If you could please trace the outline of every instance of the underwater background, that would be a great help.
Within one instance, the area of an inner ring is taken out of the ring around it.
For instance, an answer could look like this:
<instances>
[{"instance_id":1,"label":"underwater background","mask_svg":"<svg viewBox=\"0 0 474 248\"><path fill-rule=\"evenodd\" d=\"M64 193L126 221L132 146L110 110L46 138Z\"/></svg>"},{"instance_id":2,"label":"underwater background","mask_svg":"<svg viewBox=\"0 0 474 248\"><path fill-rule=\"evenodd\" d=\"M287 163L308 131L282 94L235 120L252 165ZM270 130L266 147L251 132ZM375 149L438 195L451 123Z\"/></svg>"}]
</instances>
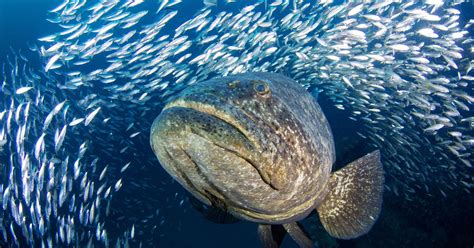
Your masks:
<instances>
[{"instance_id":1,"label":"underwater background","mask_svg":"<svg viewBox=\"0 0 474 248\"><path fill-rule=\"evenodd\" d=\"M72 247L260 247L256 224L244 221L233 224L216 224L204 218L190 203L186 191L161 168L149 145L149 132L151 124L169 98L188 86L214 77L250 71L267 71L283 73L306 87L317 99L330 123L335 140L337 161L334 170L376 149L381 149L386 181L382 211L370 233L353 240L337 240L328 235L314 213L302 222L317 247L474 247L474 172L473 168L474 126L473 103L474 63L473 2L413 1L368 1L362 4L342 1L122 1L79 1L0 0L0 6L0 118L1 246L10 247ZM287 236L282 247L296 247Z\"/></svg>"}]
</instances>

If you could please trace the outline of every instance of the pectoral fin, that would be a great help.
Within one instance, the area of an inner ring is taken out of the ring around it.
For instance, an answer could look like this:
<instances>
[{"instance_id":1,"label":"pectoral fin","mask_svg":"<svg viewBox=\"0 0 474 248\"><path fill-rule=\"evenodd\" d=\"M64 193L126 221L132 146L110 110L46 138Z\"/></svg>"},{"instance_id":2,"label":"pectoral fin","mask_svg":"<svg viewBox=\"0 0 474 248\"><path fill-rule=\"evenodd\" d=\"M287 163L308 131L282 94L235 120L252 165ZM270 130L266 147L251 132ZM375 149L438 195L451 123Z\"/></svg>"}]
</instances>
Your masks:
<instances>
[{"instance_id":1,"label":"pectoral fin","mask_svg":"<svg viewBox=\"0 0 474 248\"><path fill-rule=\"evenodd\" d=\"M317 209L321 222L331 236L342 239L348 239L355 238L368 232L375 222L379 215L381 209L384 178L382 165L380 159L380 152L377 150L362 157L357 160L352 162L343 168L333 173L328 184L329 192L321 204Z\"/></svg>"}]
</instances>

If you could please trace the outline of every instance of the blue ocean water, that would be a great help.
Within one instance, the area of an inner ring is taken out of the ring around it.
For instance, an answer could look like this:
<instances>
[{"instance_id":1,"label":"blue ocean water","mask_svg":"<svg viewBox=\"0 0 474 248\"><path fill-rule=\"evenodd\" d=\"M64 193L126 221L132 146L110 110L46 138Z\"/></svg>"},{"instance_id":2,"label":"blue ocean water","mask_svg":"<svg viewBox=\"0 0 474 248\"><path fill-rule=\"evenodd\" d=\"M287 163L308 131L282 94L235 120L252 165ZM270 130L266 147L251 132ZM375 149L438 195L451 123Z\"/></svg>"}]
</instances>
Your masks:
<instances>
[{"instance_id":1,"label":"blue ocean water","mask_svg":"<svg viewBox=\"0 0 474 248\"><path fill-rule=\"evenodd\" d=\"M80 135L96 141L91 143L88 153L93 154L92 158L99 158L100 167L91 169L97 178L104 166L109 165L111 185L119 178L123 178L123 186L111 199L111 213L107 217L102 213L110 240L114 240L135 225L135 238L129 239L131 247L139 247L140 243L145 247L260 247L256 223L243 221L233 224L216 224L206 219L189 204L188 193L161 168L149 145L149 127L154 118L159 114L165 102L155 103L145 115L132 109L135 103L128 105L124 99L117 108L124 111L116 111L123 116L112 116L111 126L94 126L85 133L75 133L71 131L66 135ZM390 191L385 192L381 215L370 232L362 237L352 240L337 240L328 235L314 214L302 222L306 230L319 247L473 247L474 243L473 229L474 223L474 196L461 188L453 188L445 198L419 193L408 199L401 194L397 195ZM28 57L28 67L42 69L48 60L28 51L33 44L38 44L38 39L61 30L57 25L46 20L52 16L48 11L62 3L61 1L3 0L0 4L0 61L5 62L20 50ZM335 168L339 168L377 148L376 144L357 135L356 132L363 132L365 127L362 121L350 121L351 109L341 110L335 107L334 99L329 94L318 94L318 101L330 123L335 140L337 159ZM185 1L180 5L178 15L164 28L163 33L174 31L183 21L193 18L197 10L203 7L202 1ZM472 3L464 3L457 7L461 13L461 22L465 23L474 18L474 8ZM106 57L96 56L92 62L80 68L85 74L99 68L106 67ZM85 95L64 94L69 97L68 104L84 114L91 112L80 109L78 103ZM138 123L130 129L137 132L142 132L138 139L128 139L130 133L120 133L132 122ZM97 86L91 86L97 95L113 97L116 93ZM156 9L156 2L146 1L132 11ZM15 246L14 238L9 231L4 231L8 238L2 237L2 245ZM1 156L5 169L10 162L9 157L13 152L7 150ZM63 82L67 70L49 72ZM132 164L125 174L120 173L121 166L130 160ZM21 246L28 247L28 237L17 236ZM83 140L71 138L68 145L79 147ZM286 238L282 247L297 247L290 239ZM9 228L12 217L5 217L2 224ZM246 5L243 1L232 6L236 11ZM145 22L151 22L159 17L151 15L145 17ZM8 99L2 99L2 110L7 109ZM117 152L125 146L134 147L123 153ZM104 136L105 132L99 128L110 128L110 136ZM51 95L62 95L58 86ZM83 229L97 230L95 226L89 225ZM150 101L161 101L161 97L154 96ZM7 172L3 173L1 180L8 180ZM428 175L435 178L444 176L434 173ZM125 77L118 80L118 84L126 83ZM466 36L474 37L472 28ZM113 33L118 36L124 35L125 31ZM87 239L85 243L79 243L79 247L86 247ZM416 147L424 152L430 148ZM189 52L198 54L203 51L196 50ZM100 242L96 242L97 247L104 246ZM472 178L474 174L462 175ZM14 227L21 233L19 225ZM111 136L124 137L123 140ZM124 161L119 166L116 161ZM190 40L199 38L189 36ZM68 247L64 242L59 245ZM472 116L472 112L463 115ZM108 140L118 143L110 144ZM472 145L467 151L472 151ZM395 179L387 178L389 182ZM2 97L10 96L5 93ZM310 87L310 91L316 90Z\"/></svg>"}]
</instances>

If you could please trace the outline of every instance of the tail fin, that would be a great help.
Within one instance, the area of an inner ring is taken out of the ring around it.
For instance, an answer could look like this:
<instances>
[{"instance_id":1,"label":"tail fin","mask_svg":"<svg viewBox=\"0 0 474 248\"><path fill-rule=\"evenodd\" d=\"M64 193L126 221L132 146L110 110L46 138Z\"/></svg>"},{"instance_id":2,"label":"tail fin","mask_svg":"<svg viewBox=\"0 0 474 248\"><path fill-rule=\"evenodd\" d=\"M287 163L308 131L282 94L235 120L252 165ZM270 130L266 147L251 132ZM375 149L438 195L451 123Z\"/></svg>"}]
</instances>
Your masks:
<instances>
[{"instance_id":1,"label":"tail fin","mask_svg":"<svg viewBox=\"0 0 474 248\"><path fill-rule=\"evenodd\" d=\"M349 239L358 237L368 232L376 221L380 212L382 201L384 178L382 165L380 159L380 152L377 150L358 159L332 174L328 185L329 189L329 193L317 209L321 222L331 236L342 239Z\"/></svg>"}]
</instances>

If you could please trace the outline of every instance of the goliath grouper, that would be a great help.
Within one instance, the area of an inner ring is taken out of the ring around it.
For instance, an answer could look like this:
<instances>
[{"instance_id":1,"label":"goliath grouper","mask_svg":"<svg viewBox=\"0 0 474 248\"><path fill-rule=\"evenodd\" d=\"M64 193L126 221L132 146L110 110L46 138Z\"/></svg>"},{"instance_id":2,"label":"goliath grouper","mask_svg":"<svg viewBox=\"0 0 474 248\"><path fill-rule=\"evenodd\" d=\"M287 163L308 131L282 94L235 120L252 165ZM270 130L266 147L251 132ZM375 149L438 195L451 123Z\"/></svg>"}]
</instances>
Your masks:
<instances>
[{"instance_id":1,"label":"goliath grouper","mask_svg":"<svg viewBox=\"0 0 474 248\"><path fill-rule=\"evenodd\" d=\"M195 197L204 203L238 218L259 223L258 231L264 247L279 247L286 231L301 247L312 247L312 242L296 222L305 218L311 211L316 210L325 229L334 237L342 239L355 238L368 232L378 217L381 208L384 178L379 151L372 152L331 174L331 168L335 161L335 151L333 137L328 123L320 107L312 96L301 86L290 78L274 73L248 73L213 79L190 86L169 101L153 124L151 130L151 145L163 168Z\"/></svg>"}]
</instances>

